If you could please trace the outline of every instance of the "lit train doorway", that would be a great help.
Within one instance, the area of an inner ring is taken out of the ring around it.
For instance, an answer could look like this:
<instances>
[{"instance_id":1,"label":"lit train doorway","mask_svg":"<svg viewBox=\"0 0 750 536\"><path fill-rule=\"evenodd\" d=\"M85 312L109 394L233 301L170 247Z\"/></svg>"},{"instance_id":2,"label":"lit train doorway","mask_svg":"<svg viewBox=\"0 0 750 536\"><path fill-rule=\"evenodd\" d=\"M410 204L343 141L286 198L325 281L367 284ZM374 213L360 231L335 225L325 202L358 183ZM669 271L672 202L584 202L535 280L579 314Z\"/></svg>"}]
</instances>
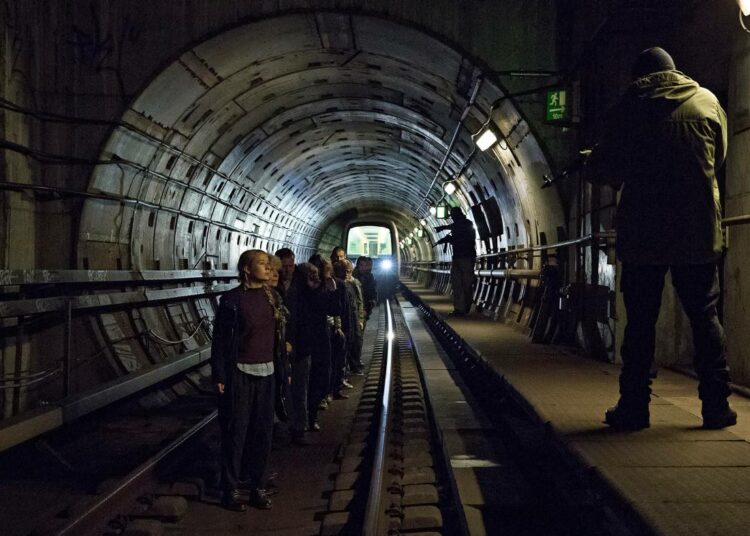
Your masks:
<instances>
[{"instance_id":1,"label":"lit train doorway","mask_svg":"<svg viewBox=\"0 0 750 536\"><path fill-rule=\"evenodd\" d=\"M378 286L378 295L380 300L387 299L394 294L398 278L398 262L393 231L389 226L381 224L355 224L348 229L346 243L346 253L348 258L355 262L361 256L369 257L374 261L372 270Z\"/></svg>"}]
</instances>

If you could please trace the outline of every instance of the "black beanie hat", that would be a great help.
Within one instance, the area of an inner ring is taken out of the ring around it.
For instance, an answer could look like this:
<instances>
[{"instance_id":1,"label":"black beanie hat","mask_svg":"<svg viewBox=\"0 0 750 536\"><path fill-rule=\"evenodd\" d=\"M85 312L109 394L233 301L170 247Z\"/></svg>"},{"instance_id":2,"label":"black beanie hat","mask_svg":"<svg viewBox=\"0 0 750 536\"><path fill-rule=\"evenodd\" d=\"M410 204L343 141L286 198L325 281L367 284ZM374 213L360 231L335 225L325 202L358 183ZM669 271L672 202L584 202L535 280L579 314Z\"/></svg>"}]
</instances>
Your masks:
<instances>
[{"instance_id":1,"label":"black beanie hat","mask_svg":"<svg viewBox=\"0 0 750 536\"><path fill-rule=\"evenodd\" d=\"M640 53L634 63L632 69L633 78L636 79L649 74L662 71L675 70L676 66L671 56L663 49L659 47L654 47L645 50Z\"/></svg>"},{"instance_id":2,"label":"black beanie hat","mask_svg":"<svg viewBox=\"0 0 750 536\"><path fill-rule=\"evenodd\" d=\"M451 207L450 211L450 215L452 219L456 220L457 219L464 219L465 215L463 211L460 207Z\"/></svg>"}]
</instances>

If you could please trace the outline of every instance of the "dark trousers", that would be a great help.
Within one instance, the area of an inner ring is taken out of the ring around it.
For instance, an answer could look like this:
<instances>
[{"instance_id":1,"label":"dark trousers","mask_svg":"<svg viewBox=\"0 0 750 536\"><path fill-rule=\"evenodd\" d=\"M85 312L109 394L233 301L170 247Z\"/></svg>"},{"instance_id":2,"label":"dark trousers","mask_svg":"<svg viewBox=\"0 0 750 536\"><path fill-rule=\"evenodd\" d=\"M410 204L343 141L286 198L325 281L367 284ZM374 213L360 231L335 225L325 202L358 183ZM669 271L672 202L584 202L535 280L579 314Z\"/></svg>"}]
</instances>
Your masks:
<instances>
[{"instance_id":1,"label":"dark trousers","mask_svg":"<svg viewBox=\"0 0 750 536\"><path fill-rule=\"evenodd\" d=\"M459 258L453 257L451 265L451 270L450 274L453 297L454 310L459 313L469 313L472 304L473 288L475 275L474 272L475 259L471 258Z\"/></svg>"},{"instance_id":2,"label":"dark trousers","mask_svg":"<svg viewBox=\"0 0 750 536\"><path fill-rule=\"evenodd\" d=\"M262 487L262 481L271 447L273 427L275 379L273 375L263 377L248 375L235 368L231 386L221 397L220 406L220 416L222 432L222 487L225 493L237 489L240 484L249 488Z\"/></svg>"},{"instance_id":3,"label":"dark trousers","mask_svg":"<svg viewBox=\"0 0 750 536\"><path fill-rule=\"evenodd\" d=\"M333 331L331 338L331 373L330 394L336 394L340 393L342 387L345 374L345 370L347 365L347 336L342 336Z\"/></svg>"},{"instance_id":4,"label":"dark trousers","mask_svg":"<svg viewBox=\"0 0 750 536\"><path fill-rule=\"evenodd\" d=\"M659 313L665 273L670 270L674 287L691 325L694 345L694 366L699 379L699 396L705 408L720 408L726 406L726 400L730 393L728 368L725 357L725 336L717 314L717 304L720 290L716 264L682 265L633 265L623 264L621 284L627 317L627 321L621 350L623 363L620 379L621 402L630 409L641 410L647 406L650 399L650 368L654 359L656 331L655 327Z\"/></svg>"},{"instance_id":5,"label":"dark trousers","mask_svg":"<svg viewBox=\"0 0 750 536\"><path fill-rule=\"evenodd\" d=\"M312 345L311 352L311 359L308 396L308 418L310 422L316 421L320 402L330 393L331 377L331 351L329 334L325 333L321 338Z\"/></svg>"},{"instance_id":6,"label":"dark trousers","mask_svg":"<svg viewBox=\"0 0 750 536\"><path fill-rule=\"evenodd\" d=\"M351 340L347 340L348 349L347 354L348 367L353 372L361 372L363 368L361 357L363 342L363 336L361 331L357 330L352 335Z\"/></svg>"}]
</instances>

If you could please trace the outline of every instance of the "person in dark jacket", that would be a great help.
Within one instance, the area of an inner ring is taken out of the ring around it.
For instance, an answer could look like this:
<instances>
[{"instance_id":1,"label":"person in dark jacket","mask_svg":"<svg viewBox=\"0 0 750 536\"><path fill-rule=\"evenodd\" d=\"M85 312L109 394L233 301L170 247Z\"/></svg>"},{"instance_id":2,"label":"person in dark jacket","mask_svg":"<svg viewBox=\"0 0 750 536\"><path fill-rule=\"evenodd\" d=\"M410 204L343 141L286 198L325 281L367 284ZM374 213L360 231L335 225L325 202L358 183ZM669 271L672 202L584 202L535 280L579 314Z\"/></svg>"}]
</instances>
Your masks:
<instances>
[{"instance_id":1,"label":"person in dark jacket","mask_svg":"<svg viewBox=\"0 0 750 536\"><path fill-rule=\"evenodd\" d=\"M586 167L588 180L622 189L616 217L617 253L622 265L620 287L624 298L627 320L621 351L623 363L620 379L620 398L616 406L605 412L605 422L614 427L633 430L649 427L650 369L654 358L656 329L665 274L669 271L677 294L691 323L695 351L694 364L698 376L704 428L721 428L736 424L736 413L728 406L729 374L725 356L725 337L717 312L719 285L717 263L722 251L721 210L716 172L725 159L727 144L726 115L715 96L678 70L669 54L659 47L643 50L633 65L633 81L619 103L609 115L603 138L593 152Z\"/></svg>"},{"instance_id":2,"label":"person in dark jacket","mask_svg":"<svg viewBox=\"0 0 750 536\"><path fill-rule=\"evenodd\" d=\"M476 252L475 245L476 235L473 225L459 207L452 207L449 213L454 223L434 228L437 232L449 230L450 234L439 240L436 244L451 244L453 250L451 268L451 283L453 294L454 311L450 315L459 316L467 314L470 310L472 302L474 279L474 267L476 260Z\"/></svg>"},{"instance_id":3,"label":"person in dark jacket","mask_svg":"<svg viewBox=\"0 0 750 536\"><path fill-rule=\"evenodd\" d=\"M370 318L372 311L378 302L377 283L372 272L372 258L365 256L359 256L356 261L356 266L353 272L353 277L357 279L361 284L362 288L365 317L365 322Z\"/></svg>"},{"instance_id":4,"label":"person in dark jacket","mask_svg":"<svg viewBox=\"0 0 750 536\"><path fill-rule=\"evenodd\" d=\"M266 284L270 275L268 254L260 250L248 250L241 255L237 264L241 285L223 295L220 300L213 331L211 362L212 378L219 395L219 412L222 434L222 457L221 461L222 501L224 508L242 512L246 508L239 490L240 486L249 488L249 503L259 508L266 509L271 507L271 502L267 497L263 488L263 479L271 447L274 409L274 353L281 313L272 291Z\"/></svg>"},{"instance_id":5,"label":"person in dark jacket","mask_svg":"<svg viewBox=\"0 0 750 536\"><path fill-rule=\"evenodd\" d=\"M286 248L282 248L276 251L275 255L281 259L281 268L279 271L279 283L276 289L282 297L285 306L289 312L286 333L286 339L288 343L290 355L294 352L296 332L296 312L297 292L303 279L295 264L295 253L290 249Z\"/></svg>"},{"instance_id":6,"label":"person in dark jacket","mask_svg":"<svg viewBox=\"0 0 750 536\"><path fill-rule=\"evenodd\" d=\"M297 333L296 342L291 360L292 375L291 386L291 415L290 422L292 442L299 445L305 446L309 444L305 434L309 424L309 416L308 403L310 383L310 373L313 348L328 341L325 315L317 314L320 308L321 290L321 283L318 270L315 266L309 263L302 263L297 268L298 277L295 291L297 312L296 329Z\"/></svg>"},{"instance_id":7,"label":"person in dark jacket","mask_svg":"<svg viewBox=\"0 0 750 536\"><path fill-rule=\"evenodd\" d=\"M354 374L360 374L363 370L361 359L361 352L363 341L363 333L365 317L363 295L360 282L353 277L353 265L347 258L334 264L334 269L336 276L344 281L346 293L346 321L343 321L344 317L342 315L342 326L346 339L346 367ZM344 380L343 384L346 388L352 386Z\"/></svg>"},{"instance_id":8,"label":"person in dark jacket","mask_svg":"<svg viewBox=\"0 0 750 536\"><path fill-rule=\"evenodd\" d=\"M327 408L327 396L331 392L332 350L331 345L332 335L335 329L335 317L339 314L332 279L332 268L330 262L320 255L313 255L309 262L315 266L320 276L314 288L304 296L299 296L299 317L298 330L305 330L307 347L300 344L302 350L309 352L311 359L308 399L308 428L312 431L319 431L318 410ZM302 335L298 332L298 339Z\"/></svg>"}]
</instances>

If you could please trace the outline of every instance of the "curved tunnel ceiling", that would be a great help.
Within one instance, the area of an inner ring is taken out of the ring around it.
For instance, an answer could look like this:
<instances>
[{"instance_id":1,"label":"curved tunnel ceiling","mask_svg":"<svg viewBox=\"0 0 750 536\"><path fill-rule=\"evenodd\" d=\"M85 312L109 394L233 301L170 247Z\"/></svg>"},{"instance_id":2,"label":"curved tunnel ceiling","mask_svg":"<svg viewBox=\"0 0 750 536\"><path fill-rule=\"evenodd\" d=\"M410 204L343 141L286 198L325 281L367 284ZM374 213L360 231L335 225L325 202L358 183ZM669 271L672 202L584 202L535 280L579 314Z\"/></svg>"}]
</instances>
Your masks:
<instances>
[{"instance_id":1,"label":"curved tunnel ceiling","mask_svg":"<svg viewBox=\"0 0 750 536\"><path fill-rule=\"evenodd\" d=\"M384 215L404 236L423 216L436 226L426 209L443 195L439 183L458 174L473 148L472 135L486 122L493 103L504 94L469 58L423 32L383 19L326 12L273 18L232 29L192 48L163 70L129 107L122 120L133 128L117 128L108 141L102 158L116 161L96 168L89 189L138 201L124 205L104 200L87 200L81 222L78 258L86 268L191 269L210 259L216 268L231 267L241 251L249 247L273 248L289 244L304 258L315 249L328 225L349 209ZM465 208L487 197L496 196L505 220L520 229L502 238L507 244L535 242L538 231L553 231L563 218L555 191L537 189L549 167L528 126L508 99L492 110L492 120L507 142L475 157L459 178L456 200ZM477 80L481 79L476 100L469 110L455 146L435 187L429 189Z\"/></svg>"}]
</instances>

